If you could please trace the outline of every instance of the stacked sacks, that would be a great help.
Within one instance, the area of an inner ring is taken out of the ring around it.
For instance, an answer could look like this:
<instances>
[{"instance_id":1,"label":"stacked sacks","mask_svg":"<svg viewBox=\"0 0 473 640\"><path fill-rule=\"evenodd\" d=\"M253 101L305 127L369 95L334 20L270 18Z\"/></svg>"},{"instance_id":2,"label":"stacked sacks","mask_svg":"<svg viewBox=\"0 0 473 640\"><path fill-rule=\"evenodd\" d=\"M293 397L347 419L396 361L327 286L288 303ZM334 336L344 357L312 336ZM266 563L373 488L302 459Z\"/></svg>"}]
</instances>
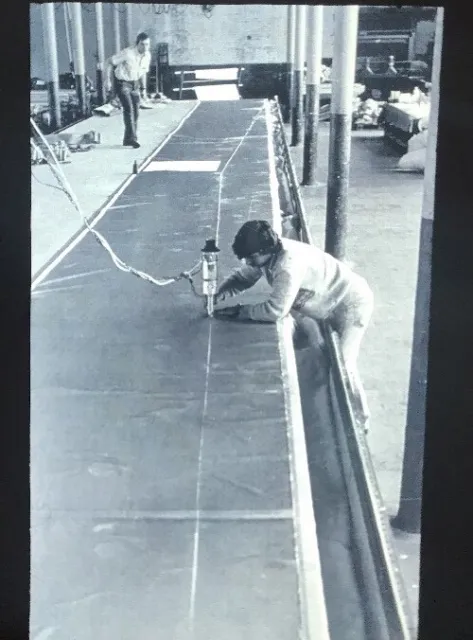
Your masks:
<instances>
[{"instance_id":1,"label":"stacked sacks","mask_svg":"<svg viewBox=\"0 0 473 640\"><path fill-rule=\"evenodd\" d=\"M420 133L411 137L408 143L408 150L406 154L400 158L397 168L397 171L419 173L423 173L425 169L427 140L428 138L428 130L426 129Z\"/></svg>"}]
</instances>

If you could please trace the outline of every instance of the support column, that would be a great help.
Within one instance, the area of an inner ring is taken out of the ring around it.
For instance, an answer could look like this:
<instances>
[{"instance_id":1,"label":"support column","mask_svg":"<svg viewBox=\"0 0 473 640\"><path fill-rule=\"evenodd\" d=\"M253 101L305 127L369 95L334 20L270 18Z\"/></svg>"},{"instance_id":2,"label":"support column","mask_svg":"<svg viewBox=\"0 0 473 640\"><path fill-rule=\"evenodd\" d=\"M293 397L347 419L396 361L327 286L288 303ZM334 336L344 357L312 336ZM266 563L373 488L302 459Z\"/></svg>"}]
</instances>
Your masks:
<instances>
[{"instance_id":1,"label":"support column","mask_svg":"<svg viewBox=\"0 0 473 640\"><path fill-rule=\"evenodd\" d=\"M95 3L96 23L97 47L97 91L100 105L106 103L106 94L104 84L104 73L105 53L104 42L103 19L103 7L102 3Z\"/></svg>"},{"instance_id":2,"label":"support column","mask_svg":"<svg viewBox=\"0 0 473 640\"><path fill-rule=\"evenodd\" d=\"M70 35L70 29L72 24L72 20L70 14L69 3L65 2L64 5L64 18L66 37L67 46L69 59L69 68L72 75L75 76L75 71L74 67L73 54Z\"/></svg>"},{"instance_id":3,"label":"support column","mask_svg":"<svg viewBox=\"0 0 473 640\"><path fill-rule=\"evenodd\" d=\"M83 118L88 114L85 75L84 46L83 37L82 14L82 7L80 3L70 3L72 18L72 39L74 59L75 81L80 113Z\"/></svg>"},{"instance_id":4,"label":"support column","mask_svg":"<svg viewBox=\"0 0 473 640\"><path fill-rule=\"evenodd\" d=\"M319 124L320 85L321 81L322 61L323 15L323 6L309 5L307 9L307 69L306 92L306 103L303 160L303 170L302 185L312 185L315 181L315 176L317 164L317 139Z\"/></svg>"},{"instance_id":5,"label":"support column","mask_svg":"<svg viewBox=\"0 0 473 640\"><path fill-rule=\"evenodd\" d=\"M438 7L433 58L432 85L424 183L417 286L409 392L400 502L398 513L391 523L395 528L411 533L421 533L422 478L423 470L428 352L430 309L432 237L434 211L439 94L444 9Z\"/></svg>"},{"instance_id":6,"label":"support column","mask_svg":"<svg viewBox=\"0 0 473 640\"><path fill-rule=\"evenodd\" d=\"M120 5L117 3L112 3L112 10L114 43L114 54L118 53L121 49L120 28Z\"/></svg>"},{"instance_id":7,"label":"support column","mask_svg":"<svg viewBox=\"0 0 473 640\"><path fill-rule=\"evenodd\" d=\"M287 20L287 62L288 66L287 87L287 95L288 95L286 108L283 115L285 123L290 123L293 104L293 93L294 71L295 38L295 5L291 4L287 6L288 11Z\"/></svg>"},{"instance_id":8,"label":"support column","mask_svg":"<svg viewBox=\"0 0 473 640\"><path fill-rule=\"evenodd\" d=\"M61 114L59 96L59 79L57 49L57 40L55 20L55 12L54 3L44 3L42 7L43 34L46 66L50 116L51 116L51 126L54 131L61 127Z\"/></svg>"},{"instance_id":9,"label":"support column","mask_svg":"<svg viewBox=\"0 0 473 640\"><path fill-rule=\"evenodd\" d=\"M292 137L291 146L295 146L299 145L301 138L301 130L303 119L303 90L305 57L305 27L306 5L296 5L295 35L295 55L294 74L293 95L292 118Z\"/></svg>"},{"instance_id":10,"label":"support column","mask_svg":"<svg viewBox=\"0 0 473 640\"><path fill-rule=\"evenodd\" d=\"M334 14L335 21L332 75L332 89L327 197L327 213L325 243L325 251L341 260L345 259L350 155L351 149L351 132L357 45L359 6L336 6Z\"/></svg>"},{"instance_id":11,"label":"support column","mask_svg":"<svg viewBox=\"0 0 473 640\"><path fill-rule=\"evenodd\" d=\"M125 6L126 30L126 45L127 47L131 46L135 44L135 37L133 33L132 13L133 9L133 3L126 3Z\"/></svg>"}]
</instances>

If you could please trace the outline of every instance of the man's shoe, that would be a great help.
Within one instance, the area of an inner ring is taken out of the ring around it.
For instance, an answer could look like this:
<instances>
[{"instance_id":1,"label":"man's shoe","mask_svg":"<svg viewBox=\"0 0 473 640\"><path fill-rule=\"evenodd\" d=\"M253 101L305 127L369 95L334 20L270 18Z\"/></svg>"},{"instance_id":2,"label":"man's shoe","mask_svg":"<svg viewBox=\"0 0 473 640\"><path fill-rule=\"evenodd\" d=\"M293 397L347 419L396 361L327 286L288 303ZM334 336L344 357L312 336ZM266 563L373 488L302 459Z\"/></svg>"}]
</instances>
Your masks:
<instances>
[{"instance_id":1,"label":"man's shoe","mask_svg":"<svg viewBox=\"0 0 473 640\"><path fill-rule=\"evenodd\" d=\"M128 141L124 140L123 142L123 146L132 146L132 142L130 141Z\"/></svg>"},{"instance_id":2,"label":"man's shoe","mask_svg":"<svg viewBox=\"0 0 473 640\"><path fill-rule=\"evenodd\" d=\"M139 148L140 148L141 145L136 141L132 141L134 142L131 142L131 146L136 149Z\"/></svg>"}]
</instances>

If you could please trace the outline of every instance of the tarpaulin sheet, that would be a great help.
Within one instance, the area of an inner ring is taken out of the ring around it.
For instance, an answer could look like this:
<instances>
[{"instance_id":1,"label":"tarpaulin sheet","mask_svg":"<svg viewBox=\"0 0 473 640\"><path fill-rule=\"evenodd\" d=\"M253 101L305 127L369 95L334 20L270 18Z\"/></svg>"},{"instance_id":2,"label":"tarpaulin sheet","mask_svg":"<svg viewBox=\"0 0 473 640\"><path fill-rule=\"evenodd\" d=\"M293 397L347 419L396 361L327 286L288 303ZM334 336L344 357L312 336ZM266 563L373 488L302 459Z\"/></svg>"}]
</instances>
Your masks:
<instances>
[{"instance_id":1,"label":"tarpaulin sheet","mask_svg":"<svg viewBox=\"0 0 473 640\"><path fill-rule=\"evenodd\" d=\"M31 462L32 530L31 637L36 640L223 640L295 640L300 626L299 583L295 549L284 383L275 325L222 322L205 318L202 301L194 297L186 280L160 288L117 270L104 250L88 233L33 291L31 321ZM154 159L158 161L219 161L218 171L144 171L138 174L96 226L122 260L157 277L178 273L196 263L206 238L218 238L221 274L238 265L229 248L239 226L248 218L272 219L268 167L267 128L262 101L201 103ZM221 185L217 176L230 158Z\"/></svg>"}]
</instances>

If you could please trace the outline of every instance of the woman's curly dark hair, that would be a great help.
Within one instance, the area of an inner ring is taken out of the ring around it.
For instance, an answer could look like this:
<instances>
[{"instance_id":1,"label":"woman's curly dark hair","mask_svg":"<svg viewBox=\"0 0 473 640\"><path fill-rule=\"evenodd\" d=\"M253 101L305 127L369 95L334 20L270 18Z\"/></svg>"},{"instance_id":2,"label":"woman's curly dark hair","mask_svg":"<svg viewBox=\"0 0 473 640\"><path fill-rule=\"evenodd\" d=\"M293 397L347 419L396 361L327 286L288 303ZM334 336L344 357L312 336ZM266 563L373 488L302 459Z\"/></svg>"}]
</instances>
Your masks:
<instances>
[{"instance_id":1,"label":"woman's curly dark hair","mask_svg":"<svg viewBox=\"0 0 473 640\"><path fill-rule=\"evenodd\" d=\"M269 223L263 220L253 220L245 223L240 229L236 235L232 247L233 251L239 260L256 253L271 253L277 251L281 246L281 241L279 237L272 228Z\"/></svg>"}]
</instances>

